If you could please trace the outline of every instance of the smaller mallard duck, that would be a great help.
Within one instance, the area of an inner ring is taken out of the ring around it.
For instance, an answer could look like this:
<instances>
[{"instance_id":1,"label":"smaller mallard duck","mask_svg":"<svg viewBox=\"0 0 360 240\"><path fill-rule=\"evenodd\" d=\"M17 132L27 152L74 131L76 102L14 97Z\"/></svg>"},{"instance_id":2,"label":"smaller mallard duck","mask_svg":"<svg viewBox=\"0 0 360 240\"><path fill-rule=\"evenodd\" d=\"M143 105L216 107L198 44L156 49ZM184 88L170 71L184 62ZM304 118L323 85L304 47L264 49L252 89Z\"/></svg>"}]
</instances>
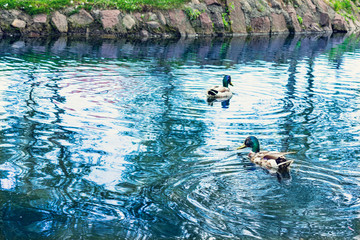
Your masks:
<instances>
[{"instance_id":1,"label":"smaller mallard duck","mask_svg":"<svg viewBox=\"0 0 360 240\"><path fill-rule=\"evenodd\" d=\"M245 140L243 145L236 149L242 149L248 147L252 148L252 150L249 154L249 157L252 162L268 169L270 169L282 171L288 169L293 162L293 160L287 160L284 155L295 153L293 152L278 152L260 151L260 144L257 138L253 136L248 136Z\"/></svg>"},{"instance_id":2,"label":"smaller mallard duck","mask_svg":"<svg viewBox=\"0 0 360 240\"><path fill-rule=\"evenodd\" d=\"M226 98L228 99L232 97L232 93L230 89L228 87L229 85L233 86L233 85L231 81L231 76L227 75L225 75L223 79L223 86L214 86L207 90L206 95L209 99L220 98Z\"/></svg>"}]
</instances>

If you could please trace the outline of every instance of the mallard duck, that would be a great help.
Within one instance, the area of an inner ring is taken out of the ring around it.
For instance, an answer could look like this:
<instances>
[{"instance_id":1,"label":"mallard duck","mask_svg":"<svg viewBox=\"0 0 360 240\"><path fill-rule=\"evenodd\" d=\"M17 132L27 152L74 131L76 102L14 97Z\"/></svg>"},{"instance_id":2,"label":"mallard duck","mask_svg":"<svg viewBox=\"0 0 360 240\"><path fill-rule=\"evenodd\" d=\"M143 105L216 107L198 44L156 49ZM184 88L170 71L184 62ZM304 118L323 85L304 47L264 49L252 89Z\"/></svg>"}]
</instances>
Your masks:
<instances>
[{"instance_id":1,"label":"mallard duck","mask_svg":"<svg viewBox=\"0 0 360 240\"><path fill-rule=\"evenodd\" d=\"M227 75L225 75L223 79L223 86L214 86L208 89L206 93L206 95L209 99L220 98L226 98L228 99L232 97L232 93L230 89L228 87L229 85L233 86L232 82L231 81L231 76Z\"/></svg>"},{"instance_id":2,"label":"mallard duck","mask_svg":"<svg viewBox=\"0 0 360 240\"><path fill-rule=\"evenodd\" d=\"M293 160L287 160L284 155L295 153L293 152L278 152L260 151L260 144L257 138L253 136L248 136L245 140L243 145L237 148L238 149L242 149L248 147L249 147L253 150L249 153L249 157L252 162L268 169L278 170L280 171L288 169L293 162Z\"/></svg>"}]
</instances>

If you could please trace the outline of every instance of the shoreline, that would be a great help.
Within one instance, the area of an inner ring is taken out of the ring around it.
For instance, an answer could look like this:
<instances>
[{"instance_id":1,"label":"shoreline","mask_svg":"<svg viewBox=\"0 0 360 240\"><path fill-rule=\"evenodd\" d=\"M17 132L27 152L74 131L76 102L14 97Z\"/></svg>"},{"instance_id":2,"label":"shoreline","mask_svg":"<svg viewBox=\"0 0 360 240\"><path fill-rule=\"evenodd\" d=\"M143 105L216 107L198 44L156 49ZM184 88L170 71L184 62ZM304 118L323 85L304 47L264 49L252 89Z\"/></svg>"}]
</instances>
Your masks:
<instances>
[{"instance_id":1,"label":"shoreline","mask_svg":"<svg viewBox=\"0 0 360 240\"><path fill-rule=\"evenodd\" d=\"M49 14L39 14L31 16L21 10L0 10L0 35L9 36L17 36L36 37L58 35L100 36L106 38L136 38L140 39L155 38L180 38L209 36L214 37L255 35L300 34L350 32L360 30L360 13L354 12L354 18L349 19L336 12L322 0L306 0L300 5L295 7L291 4L286 4L281 1L272 0L258 7L256 0L246 0L241 2L234 0L229 0L225 2L216 0L193 0L181 9L169 10L157 10L146 12L125 12L115 9L94 9L90 11L83 9L76 11L72 7Z\"/></svg>"}]
</instances>

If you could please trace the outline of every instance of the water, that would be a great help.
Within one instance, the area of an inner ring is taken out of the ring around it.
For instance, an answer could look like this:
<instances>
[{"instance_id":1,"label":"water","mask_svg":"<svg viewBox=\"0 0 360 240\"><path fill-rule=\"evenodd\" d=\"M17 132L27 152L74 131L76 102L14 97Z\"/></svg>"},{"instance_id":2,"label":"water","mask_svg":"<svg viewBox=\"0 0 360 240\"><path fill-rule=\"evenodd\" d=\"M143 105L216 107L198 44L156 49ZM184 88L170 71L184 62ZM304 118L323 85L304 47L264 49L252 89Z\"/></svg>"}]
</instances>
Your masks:
<instances>
[{"instance_id":1,"label":"water","mask_svg":"<svg viewBox=\"0 0 360 240\"><path fill-rule=\"evenodd\" d=\"M204 239L309 238L352 238L360 235L360 172L359 168L360 142L360 47L358 35L334 36L251 37L247 38L133 42L124 40L48 39L0 39L0 184L1 238L8 239ZM258 136L263 149L277 151L293 151L294 164L288 176L272 173L252 164L246 156L250 149L234 151L249 135ZM234 97L228 102L208 104L203 93L210 86L220 83L224 73L232 76Z\"/></svg>"}]
</instances>

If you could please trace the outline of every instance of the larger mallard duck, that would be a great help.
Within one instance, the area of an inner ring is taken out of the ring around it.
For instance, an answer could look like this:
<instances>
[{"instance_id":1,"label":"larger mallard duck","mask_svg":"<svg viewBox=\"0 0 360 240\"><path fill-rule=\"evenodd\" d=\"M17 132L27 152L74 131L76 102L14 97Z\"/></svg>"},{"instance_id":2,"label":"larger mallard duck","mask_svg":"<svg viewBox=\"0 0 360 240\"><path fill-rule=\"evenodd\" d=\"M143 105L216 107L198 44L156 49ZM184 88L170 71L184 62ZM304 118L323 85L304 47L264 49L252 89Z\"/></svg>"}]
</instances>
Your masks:
<instances>
[{"instance_id":1,"label":"larger mallard duck","mask_svg":"<svg viewBox=\"0 0 360 240\"><path fill-rule=\"evenodd\" d=\"M287 160L284 155L290 154L295 152L278 152L260 151L260 145L259 141L256 137L252 136L248 136L245 140L243 145L237 148L238 149L242 149L248 147L249 147L253 150L249 153L249 157L252 162L268 169L270 169L282 171L288 169L293 162L293 160Z\"/></svg>"},{"instance_id":2,"label":"larger mallard duck","mask_svg":"<svg viewBox=\"0 0 360 240\"><path fill-rule=\"evenodd\" d=\"M223 79L223 86L214 86L210 88L206 91L206 96L211 99L218 98L226 98L228 99L232 97L232 93L228 86L230 85L233 86L233 85L231 81L231 76L229 75L225 75Z\"/></svg>"}]
</instances>

